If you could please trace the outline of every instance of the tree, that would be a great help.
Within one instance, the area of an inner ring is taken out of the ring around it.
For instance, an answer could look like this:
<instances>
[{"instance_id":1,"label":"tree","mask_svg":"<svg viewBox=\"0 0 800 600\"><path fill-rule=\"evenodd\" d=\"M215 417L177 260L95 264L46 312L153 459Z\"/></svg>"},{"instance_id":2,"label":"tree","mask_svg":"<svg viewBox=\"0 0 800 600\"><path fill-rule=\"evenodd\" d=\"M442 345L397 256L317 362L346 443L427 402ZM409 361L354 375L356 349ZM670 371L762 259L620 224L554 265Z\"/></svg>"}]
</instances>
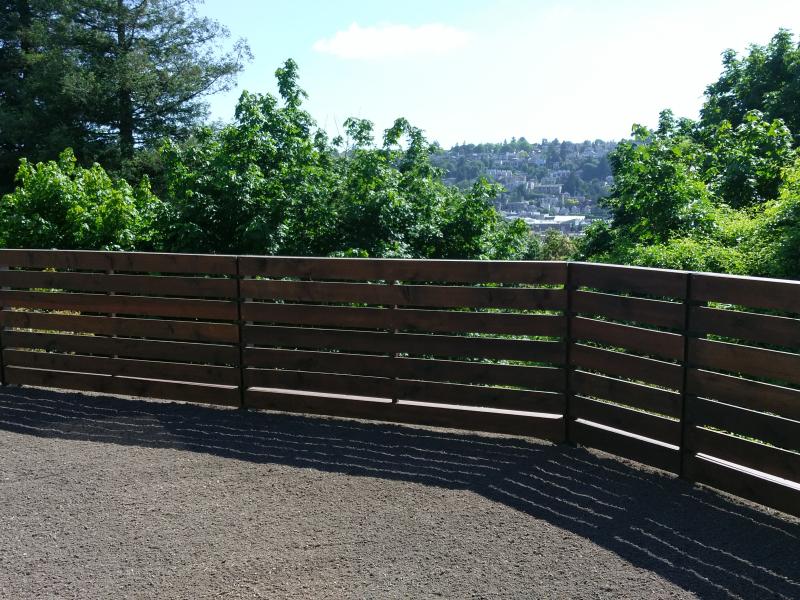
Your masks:
<instances>
[{"instance_id":1,"label":"tree","mask_svg":"<svg viewBox=\"0 0 800 600\"><path fill-rule=\"evenodd\" d=\"M305 93L297 84L297 65L291 60L276 72L281 100L270 94L243 93L236 107L234 122L218 131L207 127L199 129L188 143L167 142L162 149L166 183L164 215L160 220L164 248L172 251L277 253L327 254L337 233L329 223L337 215L332 205L335 173L331 150L323 133L315 130L315 122L300 104Z\"/></svg>"},{"instance_id":2,"label":"tree","mask_svg":"<svg viewBox=\"0 0 800 600\"><path fill-rule=\"evenodd\" d=\"M776 199L765 204L762 211L758 214L746 235L744 246L748 249L747 258L747 272L756 275L779 277L800 278L800 159L784 171L784 179Z\"/></svg>"},{"instance_id":3,"label":"tree","mask_svg":"<svg viewBox=\"0 0 800 600\"><path fill-rule=\"evenodd\" d=\"M575 243L571 237L555 229L551 229L546 231L541 241L538 256L539 260L557 260L562 261L574 258L576 251Z\"/></svg>"},{"instance_id":4,"label":"tree","mask_svg":"<svg viewBox=\"0 0 800 600\"><path fill-rule=\"evenodd\" d=\"M698 130L709 148L703 178L708 182L710 190L731 207L738 208L752 206L777 198L783 171L792 164L795 154L792 148L792 134L781 120L766 121L760 111L752 110L745 114L740 124L735 127L728 121L724 121L717 126L709 126Z\"/></svg>"},{"instance_id":5,"label":"tree","mask_svg":"<svg viewBox=\"0 0 800 600\"><path fill-rule=\"evenodd\" d=\"M349 118L345 123L345 136L330 142L303 107L304 91L299 87L297 65L290 59L277 72L279 96L243 93L236 110L234 123L220 130L202 129L186 144L167 143L162 150L167 184L163 217L159 219L164 250L200 252L248 252L270 254L464 258L515 258L529 253L529 232L523 222L506 223L490 204L500 188L482 180L466 193L442 183L442 171L430 162L436 148L425 139L422 131L401 118L385 131L381 145L375 145L372 122Z\"/></svg>"},{"instance_id":6,"label":"tree","mask_svg":"<svg viewBox=\"0 0 800 600\"><path fill-rule=\"evenodd\" d=\"M606 262L746 274L800 277L797 258L789 248L799 238L791 220L797 217L796 186L787 192L786 184L797 159L790 131L781 119L769 119L759 110L753 109L736 116L736 123L724 119L720 121L676 119L670 111L663 111L656 130L634 126L634 140L622 143L608 156L615 177L611 193L604 203L613 216L610 224L598 223L589 228L581 244L581 257Z\"/></svg>"},{"instance_id":7,"label":"tree","mask_svg":"<svg viewBox=\"0 0 800 600\"><path fill-rule=\"evenodd\" d=\"M0 194L13 188L14 175L23 156L34 162L53 159L67 146L71 146L80 160L86 161L95 153L86 121L81 118L81 105L87 101L71 93L65 82L74 80L77 66L68 54L61 49L66 33L66 24L60 16L59 6L66 3L53 0L0 0L0 133Z\"/></svg>"},{"instance_id":8,"label":"tree","mask_svg":"<svg viewBox=\"0 0 800 600\"><path fill-rule=\"evenodd\" d=\"M132 159L136 147L150 144L166 136L183 136L206 115L204 96L228 88L250 52L240 40L228 54L216 51L229 33L215 21L195 16L193 0L92 0L80 2L69 0L3 0L9 17L1 28L0 116L3 123L0 140L6 174L20 157L53 158L66 146L73 147L83 163L101 157L108 166L119 167L120 161Z\"/></svg>"},{"instance_id":9,"label":"tree","mask_svg":"<svg viewBox=\"0 0 800 600\"><path fill-rule=\"evenodd\" d=\"M145 177L135 188L96 165L84 170L69 150L56 161L33 164L23 159L17 177L17 189L0 200L0 245L17 246L80 248L158 249L168 251L432 258L534 258L539 246L523 221L504 221L491 205L501 187L481 179L467 191L443 184L441 170L430 161L438 148L427 141L422 131L401 118L385 131L381 143L374 142L372 122L349 118L345 124L346 137L330 141L302 105L307 93L300 87L296 62L289 60L276 71L279 95L242 93L231 125L219 128L199 127L185 140L164 140L157 155L162 175L163 201L156 200ZM140 153L148 161L157 159L151 153Z\"/></svg>"},{"instance_id":10,"label":"tree","mask_svg":"<svg viewBox=\"0 0 800 600\"><path fill-rule=\"evenodd\" d=\"M701 112L702 126L718 125L727 120L734 128L743 123L748 112L754 110L762 111L767 121L781 119L795 135L800 134L800 45L795 44L790 30L780 29L766 46L751 45L747 54L741 57L734 51L729 49L723 53L723 70L718 80L706 88L706 101Z\"/></svg>"},{"instance_id":11,"label":"tree","mask_svg":"<svg viewBox=\"0 0 800 600\"><path fill-rule=\"evenodd\" d=\"M180 136L197 124L207 111L202 99L206 95L229 88L250 52L243 40L236 42L231 52L219 54L216 50L229 35L226 29L211 19L197 17L194 8L195 0L94 0L80 5L71 16L74 21L74 50L77 61L86 66L80 83L93 100L86 114L98 134L115 134L122 158L131 158L136 144L146 144L167 136Z\"/></svg>"},{"instance_id":12,"label":"tree","mask_svg":"<svg viewBox=\"0 0 800 600\"><path fill-rule=\"evenodd\" d=\"M17 190L0 198L0 246L16 248L51 248L74 249L145 250L152 249L153 220L158 210L158 200L151 194L146 178L135 189L123 180L113 180L97 163L87 170L78 166L72 150L66 149L57 160L33 165L23 158L16 177Z\"/></svg>"},{"instance_id":13,"label":"tree","mask_svg":"<svg viewBox=\"0 0 800 600\"><path fill-rule=\"evenodd\" d=\"M691 137L693 123L687 120L676 121L669 110L661 114L658 130L652 131L640 126L634 127L633 140L620 143L609 158L614 174L614 185L610 195L602 203L611 211L613 236L607 239L612 244L634 241L661 243L676 235L708 231L710 203L708 191L695 166L703 158L703 148Z\"/></svg>"}]
</instances>

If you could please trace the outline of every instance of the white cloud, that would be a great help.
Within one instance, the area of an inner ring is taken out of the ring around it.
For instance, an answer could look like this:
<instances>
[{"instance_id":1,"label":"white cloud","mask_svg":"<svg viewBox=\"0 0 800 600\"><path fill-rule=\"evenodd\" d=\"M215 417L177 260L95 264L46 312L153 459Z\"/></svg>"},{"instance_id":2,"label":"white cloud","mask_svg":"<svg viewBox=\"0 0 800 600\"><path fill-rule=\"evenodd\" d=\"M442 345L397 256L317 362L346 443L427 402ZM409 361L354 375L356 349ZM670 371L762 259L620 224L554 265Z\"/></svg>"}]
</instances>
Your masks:
<instances>
[{"instance_id":1,"label":"white cloud","mask_svg":"<svg viewBox=\"0 0 800 600\"><path fill-rule=\"evenodd\" d=\"M313 46L314 51L333 55L345 59L371 59L394 58L423 55L427 56L444 54L465 46L469 39L469 34L456 28L440 24L426 24L415 27L404 25L386 24L364 27L353 22L348 29L336 32L332 37L316 41Z\"/></svg>"}]
</instances>

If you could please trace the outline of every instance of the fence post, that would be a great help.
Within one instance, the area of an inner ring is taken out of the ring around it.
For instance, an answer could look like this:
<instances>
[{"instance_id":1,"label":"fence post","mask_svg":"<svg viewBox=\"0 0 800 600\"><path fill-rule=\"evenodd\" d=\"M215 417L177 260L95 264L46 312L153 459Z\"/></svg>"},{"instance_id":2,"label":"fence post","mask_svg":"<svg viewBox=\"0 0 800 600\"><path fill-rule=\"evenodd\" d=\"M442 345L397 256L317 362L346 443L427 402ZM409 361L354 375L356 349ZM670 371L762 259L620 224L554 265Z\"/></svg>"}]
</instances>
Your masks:
<instances>
[{"instance_id":1,"label":"fence post","mask_svg":"<svg viewBox=\"0 0 800 600\"><path fill-rule=\"evenodd\" d=\"M105 272L108 276L109 287L113 287L113 277L115 273L115 269L109 269ZM111 323L113 324L113 320L117 317L117 313L109 313L109 318L111 319ZM112 296L116 295L114 291L108 291L107 294L108 296ZM118 359L119 355L116 354L112 355L112 359ZM112 373L110 378L114 379L118 376ZM115 334L111 334L112 339L119 337Z\"/></svg>"},{"instance_id":2,"label":"fence post","mask_svg":"<svg viewBox=\"0 0 800 600\"><path fill-rule=\"evenodd\" d=\"M690 400L687 388L690 352L691 313L694 304L692 294L692 285L693 273L689 271L686 275L686 282L684 302L684 315L682 332L683 338L682 377L680 421L680 431L679 454L680 458L678 474L680 478L686 478L685 470L687 450L686 445L686 434L690 425L687 413L687 408Z\"/></svg>"},{"instance_id":3,"label":"fence post","mask_svg":"<svg viewBox=\"0 0 800 600\"><path fill-rule=\"evenodd\" d=\"M236 293L237 315L239 369L239 382L240 408L243 408L245 404L245 374L244 351L243 325L242 314L242 304L241 283L240 258L237 254L235 258L236 266Z\"/></svg>"},{"instance_id":4,"label":"fence post","mask_svg":"<svg viewBox=\"0 0 800 600\"><path fill-rule=\"evenodd\" d=\"M4 322L5 318L3 314L5 307L4 302L0 299L0 385L7 386L6 379L4 357L4 353L3 334L5 330L5 326ZM0 264L0 271L8 271L9 267L6 265ZM0 287L0 294L4 290L9 289L6 287Z\"/></svg>"},{"instance_id":5,"label":"fence post","mask_svg":"<svg viewBox=\"0 0 800 600\"><path fill-rule=\"evenodd\" d=\"M572 394L571 383L571 378L572 367L571 363L572 325L573 314L572 313L573 291L572 265L573 261L566 261L566 275L564 284L566 297L565 320L565 351L564 370L565 374L564 397L565 401L564 416L564 442L575 445L571 438L571 398Z\"/></svg>"},{"instance_id":6,"label":"fence post","mask_svg":"<svg viewBox=\"0 0 800 600\"><path fill-rule=\"evenodd\" d=\"M394 304L390 309L392 338L395 343L399 332L398 325L398 305ZM399 379L395 370L395 374L392 378L392 399L391 397L392 404L397 404L399 399ZM392 361L395 368L398 364L399 352L396 351L392 353ZM392 280L391 286L396 289L400 282L397 280Z\"/></svg>"}]
</instances>

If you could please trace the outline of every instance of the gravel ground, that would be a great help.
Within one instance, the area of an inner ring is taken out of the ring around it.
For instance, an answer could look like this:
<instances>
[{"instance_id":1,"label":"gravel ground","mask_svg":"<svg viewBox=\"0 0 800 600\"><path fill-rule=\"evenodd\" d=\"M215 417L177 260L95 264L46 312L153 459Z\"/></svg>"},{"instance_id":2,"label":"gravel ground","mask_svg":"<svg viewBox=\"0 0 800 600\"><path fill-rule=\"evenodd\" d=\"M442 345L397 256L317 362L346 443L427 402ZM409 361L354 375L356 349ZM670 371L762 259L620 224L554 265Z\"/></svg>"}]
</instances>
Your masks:
<instances>
[{"instance_id":1,"label":"gravel ground","mask_svg":"<svg viewBox=\"0 0 800 600\"><path fill-rule=\"evenodd\" d=\"M5 598L513 598L800 598L800 522L629 463L587 450L501 436L483 436L450 431L106 397L10 387L0 390L0 597Z\"/></svg>"}]
</instances>

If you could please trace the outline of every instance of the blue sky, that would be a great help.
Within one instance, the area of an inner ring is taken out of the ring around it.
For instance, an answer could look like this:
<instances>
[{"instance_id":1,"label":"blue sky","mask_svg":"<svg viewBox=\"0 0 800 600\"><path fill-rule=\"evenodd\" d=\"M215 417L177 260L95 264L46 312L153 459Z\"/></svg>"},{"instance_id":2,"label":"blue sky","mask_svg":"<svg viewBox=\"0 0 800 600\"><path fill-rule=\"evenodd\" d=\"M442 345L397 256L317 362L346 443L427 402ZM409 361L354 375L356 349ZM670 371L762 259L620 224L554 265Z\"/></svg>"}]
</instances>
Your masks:
<instances>
[{"instance_id":1,"label":"blue sky","mask_svg":"<svg viewBox=\"0 0 800 600\"><path fill-rule=\"evenodd\" d=\"M720 72L720 53L728 47L743 51L750 43L765 44L780 26L800 33L800 0L721 1L715 0L496 0L404 0L400 1L310 0L279 1L207 0L198 11L226 25L234 37L246 37L255 57L239 78L236 90L210 98L212 118L230 120L240 91L275 92L274 71L288 56L298 61L302 86L311 96L306 106L330 135L335 135L346 117L355 116L374 121L379 131L389 126L396 117L404 116L446 147L461 142L501 141L519 135L533 141L543 138L579 141L586 139L618 139L628 135L633 122L653 125L660 110L671 107L679 116L697 117L704 89Z\"/></svg>"}]
</instances>

